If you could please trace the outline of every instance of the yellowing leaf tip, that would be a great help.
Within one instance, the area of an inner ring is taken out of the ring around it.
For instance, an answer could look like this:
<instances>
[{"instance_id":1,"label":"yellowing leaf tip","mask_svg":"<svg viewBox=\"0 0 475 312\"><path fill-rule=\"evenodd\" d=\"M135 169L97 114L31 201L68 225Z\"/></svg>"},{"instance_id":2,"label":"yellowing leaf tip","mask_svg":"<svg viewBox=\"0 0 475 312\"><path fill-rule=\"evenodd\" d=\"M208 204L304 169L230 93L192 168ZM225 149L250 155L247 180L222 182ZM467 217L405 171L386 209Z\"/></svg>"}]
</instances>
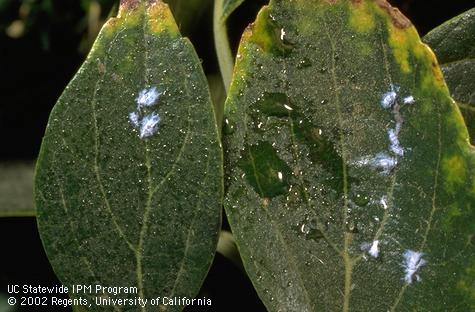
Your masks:
<instances>
[{"instance_id":1,"label":"yellowing leaf tip","mask_svg":"<svg viewBox=\"0 0 475 312\"><path fill-rule=\"evenodd\" d=\"M385 0L376 0L377 5L384 10L389 14L394 25L395 26L402 29L412 26L412 24L410 20L396 8L394 7L389 3Z\"/></svg>"}]
</instances>

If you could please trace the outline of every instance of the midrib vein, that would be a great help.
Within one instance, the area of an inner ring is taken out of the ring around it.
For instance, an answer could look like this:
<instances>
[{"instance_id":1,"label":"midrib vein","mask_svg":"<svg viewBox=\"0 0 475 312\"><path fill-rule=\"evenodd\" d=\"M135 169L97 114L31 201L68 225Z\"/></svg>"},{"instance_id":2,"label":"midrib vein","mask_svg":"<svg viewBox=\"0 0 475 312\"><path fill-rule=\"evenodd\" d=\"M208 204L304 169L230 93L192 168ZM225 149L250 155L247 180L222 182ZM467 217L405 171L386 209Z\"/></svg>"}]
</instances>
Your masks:
<instances>
[{"instance_id":1,"label":"midrib vein","mask_svg":"<svg viewBox=\"0 0 475 312\"><path fill-rule=\"evenodd\" d=\"M328 30L328 24L325 15L322 20L325 25L325 31L331 47L331 71L337 115L339 126L339 134L342 163L343 185L344 206L343 204L343 216L342 229L344 234L343 249L341 255L343 259L345 269L344 280L344 294L343 311L345 312L349 311L350 303L351 288L352 278L353 262L349 253L349 247L352 237L351 233L347 233L346 228L348 220L348 209L349 205L348 200L348 187L347 166L346 168L347 158L344 137L342 120L341 103L337 78L335 58L336 46Z\"/></svg>"},{"instance_id":2,"label":"midrib vein","mask_svg":"<svg viewBox=\"0 0 475 312\"><path fill-rule=\"evenodd\" d=\"M396 184L397 178L397 173L399 169L395 168L393 173L389 187L387 192L388 198L387 209L385 209L381 223L373 238L372 242L373 241L379 240L383 233L385 227L389 219L391 210L394 209L394 189ZM392 85L393 83L392 77L390 71L386 48L385 44L383 40L383 34L381 34L380 43L383 56L384 67L386 72L386 76L389 81L389 84ZM364 257L364 253L357 257L354 261L354 265L360 260ZM400 157L396 156L398 162Z\"/></svg>"},{"instance_id":3,"label":"midrib vein","mask_svg":"<svg viewBox=\"0 0 475 312\"><path fill-rule=\"evenodd\" d=\"M426 245L428 236L431 229L434 216L437 209L436 203L437 197L437 192L439 175L441 158L442 151L441 124L441 116L440 109L441 108L437 107L438 111L438 150L436 166L436 170L434 178L433 191L432 197L431 199L432 205L426 229L425 228L423 239L419 248L419 252L423 253L423 251ZM403 297L408 286L408 284L404 284L401 289L395 301L390 309L391 312L394 312L399 305Z\"/></svg>"},{"instance_id":4,"label":"midrib vein","mask_svg":"<svg viewBox=\"0 0 475 312\"><path fill-rule=\"evenodd\" d=\"M146 204L144 211L137 249L136 256L136 264L137 284L140 297L145 299L143 281L143 264L142 264L144 249L144 239L148 229L148 223L150 216L151 208L151 204L153 196L152 188L151 167L151 162L149 152L149 146L148 139L145 137L144 144L145 163L147 170L147 176L148 192ZM143 46L144 60L143 67L145 85L149 86L149 67L148 63L149 57L148 51L149 47L146 39L147 33L147 26L148 22L147 13L147 9L145 6L144 11L142 32L143 38ZM141 311L146 311L146 307L141 305Z\"/></svg>"},{"instance_id":5,"label":"midrib vein","mask_svg":"<svg viewBox=\"0 0 475 312\"><path fill-rule=\"evenodd\" d=\"M149 139L145 139L145 155L147 172L148 190L148 195L142 221L142 226L140 230L138 245L136 253L136 266L137 284L140 297L144 298L143 271L143 259L145 239L148 230L150 215L152 208L152 201L155 194L164 184L175 171L176 167L181 159L190 135L191 125L191 106L189 104L187 118L187 131L183 143L171 168L165 175L159 183L154 187L152 182L152 170L148 140ZM144 80L148 85L149 81L149 46L148 40L146 40L147 28L149 20L148 16L144 16L143 29L144 65ZM186 84L185 84L188 97L190 94ZM142 312L146 312L146 307L141 307Z\"/></svg>"},{"instance_id":6,"label":"midrib vein","mask_svg":"<svg viewBox=\"0 0 475 312\"><path fill-rule=\"evenodd\" d=\"M95 154L94 159L94 171L96 180L106 208L111 218L113 224L120 237L123 239L131 251L136 252L135 246L128 240L119 224L115 215L111 208L111 206L105 191L104 184L103 186L100 170L98 163L99 151L99 142L100 140L98 127L96 111L97 107L97 93L104 81L104 78L107 71L107 67L113 45L119 36L126 28L122 28L115 36L111 41L109 45L107 56L104 61L104 70L100 74L100 79L96 82L93 95L91 102L91 107L94 127L94 150Z\"/></svg>"}]
</instances>

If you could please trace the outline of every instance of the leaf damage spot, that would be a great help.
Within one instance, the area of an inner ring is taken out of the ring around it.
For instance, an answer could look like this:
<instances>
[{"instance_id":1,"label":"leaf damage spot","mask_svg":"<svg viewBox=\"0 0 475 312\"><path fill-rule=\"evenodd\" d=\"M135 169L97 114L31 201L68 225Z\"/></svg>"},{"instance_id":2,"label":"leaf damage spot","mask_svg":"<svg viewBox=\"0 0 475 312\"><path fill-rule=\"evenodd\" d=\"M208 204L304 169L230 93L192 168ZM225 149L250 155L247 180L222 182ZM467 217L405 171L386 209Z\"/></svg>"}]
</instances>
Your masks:
<instances>
[{"instance_id":1,"label":"leaf damage spot","mask_svg":"<svg viewBox=\"0 0 475 312\"><path fill-rule=\"evenodd\" d=\"M139 4L143 1L139 0L121 0L120 3L120 5L121 9L132 10L133 10L139 6ZM145 2L147 6L152 6L156 4L157 4L158 1L156 0L147 0L143 2Z\"/></svg>"},{"instance_id":2,"label":"leaf damage spot","mask_svg":"<svg viewBox=\"0 0 475 312\"><path fill-rule=\"evenodd\" d=\"M419 283L421 280L420 276L417 273L421 268L427 264L427 261L421 258L425 255L423 253L411 250L406 250L404 254L403 253L404 259L404 263L403 265L405 273L404 281L408 284L411 284L415 278Z\"/></svg>"},{"instance_id":3,"label":"leaf damage spot","mask_svg":"<svg viewBox=\"0 0 475 312\"><path fill-rule=\"evenodd\" d=\"M361 0L351 0L355 8L350 8L350 12L349 23L351 27L360 33L365 33L369 32L374 29L375 25L374 15L368 2L364 2Z\"/></svg>"},{"instance_id":4,"label":"leaf damage spot","mask_svg":"<svg viewBox=\"0 0 475 312\"><path fill-rule=\"evenodd\" d=\"M139 0L121 0L120 3L120 8L126 10L132 10L136 8L140 2Z\"/></svg>"},{"instance_id":5,"label":"leaf damage spot","mask_svg":"<svg viewBox=\"0 0 475 312\"><path fill-rule=\"evenodd\" d=\"M402 29L410 27L412 25L411 21L400 12L399 9L392 7L390 3L385 0L376 0L377 5L384 10L390 15L392 22L395 26Z\"/></svg>"}]
</instances>

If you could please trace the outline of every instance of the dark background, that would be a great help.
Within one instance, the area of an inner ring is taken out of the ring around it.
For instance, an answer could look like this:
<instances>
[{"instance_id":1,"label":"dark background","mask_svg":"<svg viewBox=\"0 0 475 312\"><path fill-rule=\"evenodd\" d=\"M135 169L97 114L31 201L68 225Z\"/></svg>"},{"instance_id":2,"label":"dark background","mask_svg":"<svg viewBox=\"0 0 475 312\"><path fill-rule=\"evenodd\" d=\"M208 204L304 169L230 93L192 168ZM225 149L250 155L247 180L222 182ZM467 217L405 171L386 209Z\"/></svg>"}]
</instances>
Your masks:
<instances>
[{"instance_id":1,"label":"dark background","mask_svg":"<svg viewBox=\"0 0 475 312\"><path fill-rule=\"evenodd\" d=\"M25 161L34 161L38 153L48 116L55 102L84 59L102 23L114 9L114 0L0 0L0 162ZM0 292L6 293L6 285L11 284L53 285L58 283L43 250L34 218L0 218L0 247ZM250 282L240 269L218 254L201 292L213 299L213 311L265 311ZM475 0L446 1L442 0L393 0L392 3L411 19L421 36L445 21L475 6ZM197 49L207 75L218 72L212 38L211 11L212 5L211 1L203 0L207 8L198 25L185 35L189 36ZM247 0L229 21L231 31L230 36L233 46L237 46L241 32L247 24L253 20L264 0ZM28 309L20 309L16 311L28 311ZM40 311L36 308L29 311Z\"/></svg>"}]
</instances>

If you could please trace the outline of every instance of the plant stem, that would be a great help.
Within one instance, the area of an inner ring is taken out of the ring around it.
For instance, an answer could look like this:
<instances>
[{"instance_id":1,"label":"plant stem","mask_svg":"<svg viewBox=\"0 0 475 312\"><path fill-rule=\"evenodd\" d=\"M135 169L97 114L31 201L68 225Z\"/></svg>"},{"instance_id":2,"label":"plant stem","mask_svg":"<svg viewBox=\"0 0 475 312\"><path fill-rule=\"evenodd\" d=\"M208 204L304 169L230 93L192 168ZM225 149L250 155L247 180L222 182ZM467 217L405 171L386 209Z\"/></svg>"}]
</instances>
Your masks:
<instances>
[{"instance_id":1,"label":"plant stem","mask_svg":"<svg viewBox=\"0 0 475 312\"><path fill-rule=\"evenodd\" d=\"M214 6L213 27L214 35L215 47L218 59L219 66L226 93L227 94L231 83L233 72L234 63L229 42L226 25L226 21L221 19L222 13L223 4L223 0L214 0Z\"/></svg>"}]
</instances>

